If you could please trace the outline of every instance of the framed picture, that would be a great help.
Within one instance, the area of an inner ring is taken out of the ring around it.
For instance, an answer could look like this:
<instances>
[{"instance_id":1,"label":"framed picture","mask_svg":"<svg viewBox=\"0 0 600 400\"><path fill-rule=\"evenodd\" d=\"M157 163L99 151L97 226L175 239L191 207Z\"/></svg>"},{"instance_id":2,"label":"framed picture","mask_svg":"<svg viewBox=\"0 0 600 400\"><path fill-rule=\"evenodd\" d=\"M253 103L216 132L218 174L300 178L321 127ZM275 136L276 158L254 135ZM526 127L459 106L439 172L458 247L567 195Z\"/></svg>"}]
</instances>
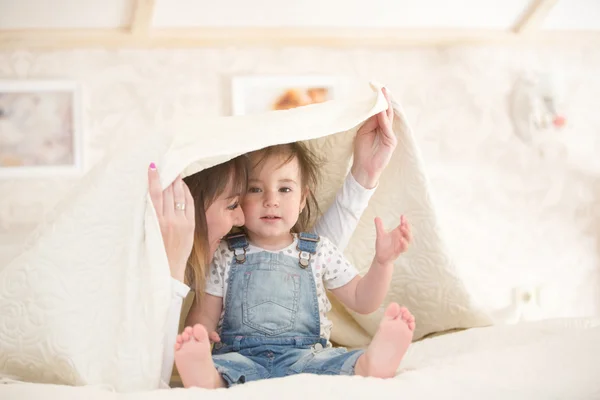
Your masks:
<instances>
[{"instance_id":1,"label":"framed picture","mask_svg":"<svg viewBox=\"0 0 600 400\"><path fill-rule=\"evenodd\" d=\"M306 105L324 102L338 97L343 88L342 81L338 78L331 76L317 76L308 75L304 76L244 76L232 78L232 109L233 115L255 114L275 110L284 110Z\"/></svg>"},{"instance_id":2,"label":"framed picture","mask_svg":"<svg viewBox=\"0 0 600 400\"><path fill-rule=\"evenodd\" d=\"M18 80L6 81L0 80L0 178L49 176L77 174L82 171L82 151L81 92L77 83L70 81L48 81Z\"/></svg>"}]
</instances>

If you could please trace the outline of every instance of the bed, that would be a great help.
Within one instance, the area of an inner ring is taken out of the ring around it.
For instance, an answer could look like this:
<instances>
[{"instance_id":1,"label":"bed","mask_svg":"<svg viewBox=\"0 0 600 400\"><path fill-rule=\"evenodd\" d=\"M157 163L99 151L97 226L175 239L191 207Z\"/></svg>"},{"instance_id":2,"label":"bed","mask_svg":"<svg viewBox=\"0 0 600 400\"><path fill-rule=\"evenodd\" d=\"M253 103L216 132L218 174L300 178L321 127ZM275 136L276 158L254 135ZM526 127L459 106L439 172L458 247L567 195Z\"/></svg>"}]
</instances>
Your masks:
<instances>
[{"instance_id":1,"label":"bed","mask_svg":"<svg viewBox=\"0 0 600 400\"><path fill-rule=\"evenodd\" d=\"M363 273L374 253L373 217L380 216L388 226L397 222L402 213L413 223L414 245L397 262L386 304L393 300L407 306L417 318L415 339L395 379L383 380L354 377L328 377L304 375L254 383L212 392L196 389L158 389L164 346L164 327L171 295L169 269L156 217L147 194L146 168L151 161L158 161L164 188L181 173L188 175L251 150L286 141L302 140L329 159L323 169L326 179L318 200L325 209L347 173L355 133L365 120L388 107L378 84L370 84L360 93L345 99L264 115L229 118L181 118L174 124L159 128L177 133L167 140L157 127L141 139L123 139L123 151L111 155L80 182L31 238L23 253L0 270L0 287L6 288L0 298L0 366L3 372L0 399L35 399L39 398L86 399L283 398L365 398L375 396L390 398L533 399L537 398L600 399L600 320L591 318L551 320L513 325L493 325L491 316L477 305L447 249L419 150L400 106L394 103L394 130L400 143L348 246L346 256ZM332 341L347 347L366 347L378 326L382 310L367 316L351 314L335 303L331 316L334 326ZM197 132L221 132L199 139Z\"/></svg>"},{"instance_id":2,"label":"bed","mask_svg":"<svg viewBox=\"0 0 600 400\"><path fill-rule=\"evenodd\" d=\"M305 375L255 382L226 389L211 391L196 388L188 389L179 388L118 394L103 386L78 387L23 383L0 385L0 398L26 400L43 398L101 400L158 400L201 399L307 399L362 399L375 397L387 399L418 399L459 398L463 400L474 399L600 399L600 319L559 319L470 329L426 339L413 343L395 379L384 380L358 377L332 377Z\"/></svg>"}]
</instances>

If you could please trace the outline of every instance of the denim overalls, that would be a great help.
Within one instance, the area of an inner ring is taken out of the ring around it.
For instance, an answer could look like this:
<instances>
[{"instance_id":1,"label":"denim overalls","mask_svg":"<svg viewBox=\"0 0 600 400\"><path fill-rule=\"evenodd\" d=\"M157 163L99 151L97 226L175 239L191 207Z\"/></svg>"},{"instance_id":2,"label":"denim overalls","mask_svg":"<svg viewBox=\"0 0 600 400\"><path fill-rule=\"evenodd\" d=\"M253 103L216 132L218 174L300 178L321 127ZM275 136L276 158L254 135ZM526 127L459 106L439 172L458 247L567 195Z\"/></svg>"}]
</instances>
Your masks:
<instances>
[{"instance_id":1,"label":"denim overalls","mask_svg":"<svg viewBox=\"0 0 600 400\"><path fill-rule=\"evenodd\" d=\"M303 233L298 235L299 258L281 253L263 251L246 255L248 241L244 233L227 236L229 247L235 255L231 261L223 320L220 334L221 342L216 344L213 350L213 360L217 369L229 386L254 380L286 376L301 373L310 373L326 375L353 375L355 365L363 350L348 351L342 348L327 348L327 340L320 337L320 319L316 287L312 269L311 255L315 254L319 236Z\"/></svg>"}]
</instances>

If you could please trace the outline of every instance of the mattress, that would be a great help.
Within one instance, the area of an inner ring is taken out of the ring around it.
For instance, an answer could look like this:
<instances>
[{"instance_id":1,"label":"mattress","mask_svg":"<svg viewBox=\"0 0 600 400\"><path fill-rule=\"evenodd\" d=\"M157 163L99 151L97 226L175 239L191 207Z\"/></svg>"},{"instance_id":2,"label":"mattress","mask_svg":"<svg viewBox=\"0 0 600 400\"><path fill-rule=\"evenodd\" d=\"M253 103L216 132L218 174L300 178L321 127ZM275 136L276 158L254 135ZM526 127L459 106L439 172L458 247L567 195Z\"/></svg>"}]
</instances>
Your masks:
<instances>
[{"instance_id":1,"label":"mattress","mask_svg":"<svg viewBox=\"0 0 600 400\"><path fill-rule=\"evenodd\" d=\"M600 319L562 319L470 329L419 341L412 344L395 378L385 380L359 377L301 375L254 382L225 389L214 390L177 388L128 393L116 393L105 387L76 387L23 383L0 385L0 398L24 400L46 398L100 400L167 400L200 399L210 400L241 399L362 399L371 398L394 399L528 399L600 399L600 383L598 365L600 357Z\"/></svg>"}]
</instances>

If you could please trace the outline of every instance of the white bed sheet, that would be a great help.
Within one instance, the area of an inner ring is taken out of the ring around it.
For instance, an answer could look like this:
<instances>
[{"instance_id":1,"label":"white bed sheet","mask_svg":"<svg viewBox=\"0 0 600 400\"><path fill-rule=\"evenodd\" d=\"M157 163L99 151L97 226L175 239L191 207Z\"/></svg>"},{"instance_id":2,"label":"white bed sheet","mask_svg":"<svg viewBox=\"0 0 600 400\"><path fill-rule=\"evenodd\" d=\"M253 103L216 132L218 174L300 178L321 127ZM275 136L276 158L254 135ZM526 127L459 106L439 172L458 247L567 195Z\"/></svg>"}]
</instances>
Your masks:
<instances>
[{"instance_id":1,"label":"white bed sheet","mask_svg":"<svg viewBox=\"0 0 600 400\"><path fill-rule=\"evenodd\" d=\"M226 399L361 399L372 398L395 399L565 399L600 399L600 319L561 319L472 329L420 341L412 345L396 378L387 380L356 377L334 377L305 375L255 382L228 389L213 391L198 389L177 389L121 394L97 387L74 387L20 383L0 385L0 399L15 399L24 400L44 398L100 400L143 400Z\"/></svg>"}]
</instances>

